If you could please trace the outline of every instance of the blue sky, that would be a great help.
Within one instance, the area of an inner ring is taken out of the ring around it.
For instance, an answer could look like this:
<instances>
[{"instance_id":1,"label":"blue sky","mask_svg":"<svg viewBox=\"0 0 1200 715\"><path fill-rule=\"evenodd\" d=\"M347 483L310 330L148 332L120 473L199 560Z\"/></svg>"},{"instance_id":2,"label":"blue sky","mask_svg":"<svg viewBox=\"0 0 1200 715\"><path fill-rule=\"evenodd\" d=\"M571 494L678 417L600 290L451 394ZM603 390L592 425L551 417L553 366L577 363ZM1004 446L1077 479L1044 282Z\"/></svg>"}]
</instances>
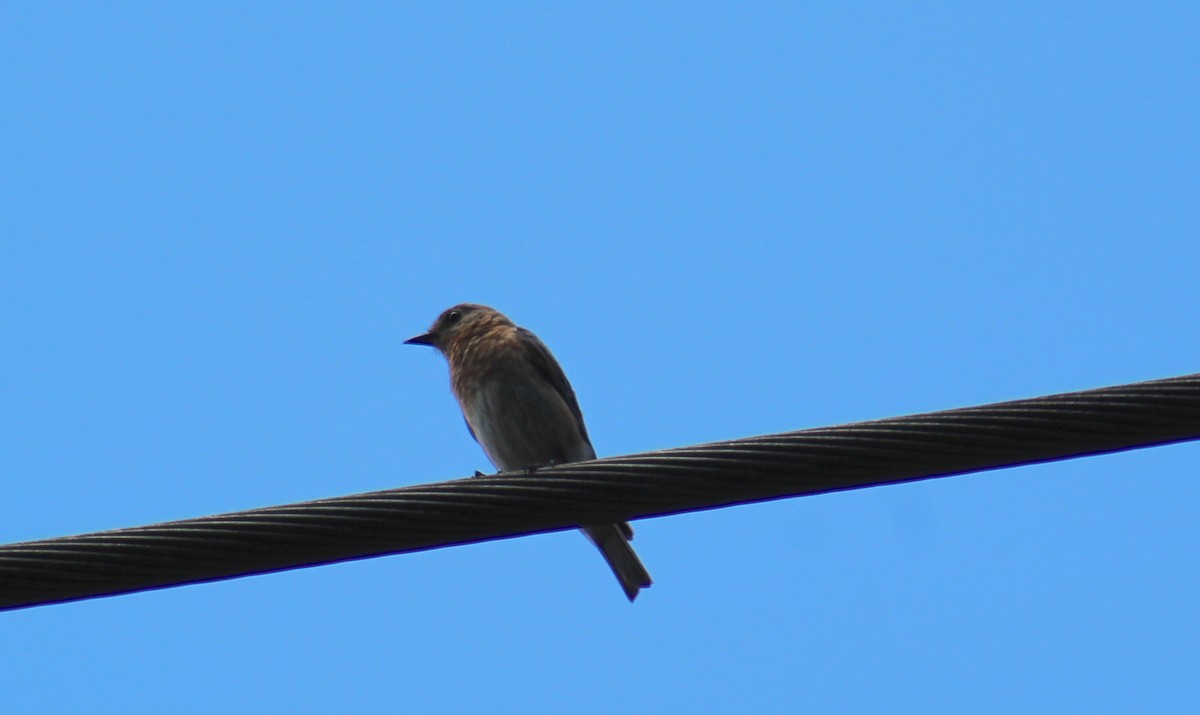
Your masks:
<instances>
[{"instance_id":1,"label":"blue sky","mask_svg":"<svg viewBox=\"0 0 1200 715\"><path fill-rule=\"evenodd\" d=\"M400 343L457 301L487 302L543 336L571 376L598 453L612 455L1199 372L1200 108L1200 12L1193 3L688 4L9 3L0 26L0 305L1 542L32 540L465 476L489 465L461 424L440 357ZM1200 445L1182 446L639 522L636 545L657 583L631 607L590 545L572 532L0 614L0 679L7 712L1112 712L1183 712L1200 699Z\"/></svg>"}]
</instances>

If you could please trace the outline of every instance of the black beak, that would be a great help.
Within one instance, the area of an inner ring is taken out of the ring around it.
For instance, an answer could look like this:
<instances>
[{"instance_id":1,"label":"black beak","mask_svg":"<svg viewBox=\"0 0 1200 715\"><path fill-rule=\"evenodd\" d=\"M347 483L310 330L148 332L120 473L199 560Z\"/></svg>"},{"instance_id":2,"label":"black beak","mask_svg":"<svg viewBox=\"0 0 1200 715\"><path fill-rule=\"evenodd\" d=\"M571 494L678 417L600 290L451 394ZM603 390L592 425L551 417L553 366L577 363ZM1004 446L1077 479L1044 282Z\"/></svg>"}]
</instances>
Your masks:
<instances>
[{"instance_id":1,"label":"black beak","mask_svg":"<svg viewBox=\"0 0 1200 715\"><path fill-rule=\"evenodd\" d=\"M435 346L435 335L431 332L419 335L418 335L404 341L404 344L409 345L418 345Z\"/></svg>"}]
</instances>

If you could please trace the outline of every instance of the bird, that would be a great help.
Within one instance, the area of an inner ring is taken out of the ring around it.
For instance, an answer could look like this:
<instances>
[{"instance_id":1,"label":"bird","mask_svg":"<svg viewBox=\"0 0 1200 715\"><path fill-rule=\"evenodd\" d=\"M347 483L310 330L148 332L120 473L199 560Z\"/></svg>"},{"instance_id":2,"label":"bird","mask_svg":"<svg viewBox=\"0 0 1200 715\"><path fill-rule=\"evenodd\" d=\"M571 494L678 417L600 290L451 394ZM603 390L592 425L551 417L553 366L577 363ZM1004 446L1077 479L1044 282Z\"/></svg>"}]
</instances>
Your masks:
<instances>
[{"instance_id":1,"label":"bird","mask_svg":"<svg viewBox=\"0 0 1200 715\"><path fill-rule=\"evenodd\" d=\"M451 387L472 437L479 443L488 459L501 473L592 459L596 458L574 391L555 357L538 337L493 308L465 302L442 311L427 332L405 340L404 344L432 346L448 360ZM632 603L642 589L650 586L653 580L631 545L633 530L627 521L613 524L585 525L580 530L597 547Z\"/></svg>"}]
</instances>

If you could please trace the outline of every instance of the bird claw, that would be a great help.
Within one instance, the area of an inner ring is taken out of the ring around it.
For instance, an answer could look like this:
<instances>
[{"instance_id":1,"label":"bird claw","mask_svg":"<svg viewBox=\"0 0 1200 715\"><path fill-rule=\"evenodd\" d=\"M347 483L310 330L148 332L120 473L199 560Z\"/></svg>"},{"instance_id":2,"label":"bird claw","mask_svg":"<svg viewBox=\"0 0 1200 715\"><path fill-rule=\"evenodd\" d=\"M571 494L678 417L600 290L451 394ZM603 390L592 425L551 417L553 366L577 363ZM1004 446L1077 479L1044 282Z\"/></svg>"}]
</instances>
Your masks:
<instances>
[{"instance_id":1,"label":"bird claw","mask_svg":"<svg viewBox=\"0 0 1200 715\"><path fill-rule=\"evenodd\" d=\"M542 463L536 464L525 467L523 470L527 476L532 476L537 470L556 466L560 463L556 461L550 461Z\"/></svg>"}]
</instances>

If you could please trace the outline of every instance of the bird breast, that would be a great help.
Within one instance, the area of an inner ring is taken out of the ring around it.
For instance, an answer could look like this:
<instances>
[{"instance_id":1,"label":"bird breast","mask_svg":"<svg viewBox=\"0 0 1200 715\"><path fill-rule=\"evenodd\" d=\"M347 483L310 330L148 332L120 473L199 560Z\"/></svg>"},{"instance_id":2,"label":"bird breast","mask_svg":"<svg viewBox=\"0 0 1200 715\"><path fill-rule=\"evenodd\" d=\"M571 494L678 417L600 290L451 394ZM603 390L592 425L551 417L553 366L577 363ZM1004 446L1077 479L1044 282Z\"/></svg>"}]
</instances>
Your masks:
<instances>
[{"instance_id":1,"label":"bird breast","mask_svg":"<svg viewBox=\"0 0 1200 715\"><path fill-rule=\"evenodd\" d=\"M477 439L492 463L501 470L512 470L591 459L595 456L574 415L560 395L545 381L521 376L493 374L473 391L462 406L464 414Z\"/></svg>"}]
</instances>

